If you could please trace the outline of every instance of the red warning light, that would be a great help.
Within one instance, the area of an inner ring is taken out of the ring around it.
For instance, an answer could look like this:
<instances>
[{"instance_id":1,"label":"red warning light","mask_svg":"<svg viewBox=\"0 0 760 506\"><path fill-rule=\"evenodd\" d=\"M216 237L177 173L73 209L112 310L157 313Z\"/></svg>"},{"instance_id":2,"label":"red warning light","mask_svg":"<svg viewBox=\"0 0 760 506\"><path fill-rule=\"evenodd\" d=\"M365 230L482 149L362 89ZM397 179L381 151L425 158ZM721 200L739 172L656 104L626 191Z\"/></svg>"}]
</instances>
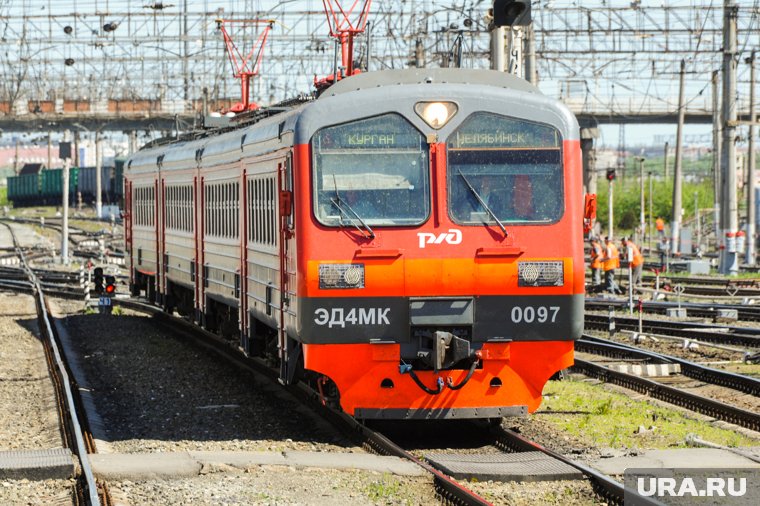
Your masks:
<instances>
[{"instance_id":1,"label":"red warning light","mask_svg":"<svg viewBox=\"0 0 760 506\"><path fill-rule=\"evenodd\" d=\"M105 293L108 295L113 295L115 292L115 278L116 277L108 275L110 276L105 276Z\"/></svg>"}]
</instances>

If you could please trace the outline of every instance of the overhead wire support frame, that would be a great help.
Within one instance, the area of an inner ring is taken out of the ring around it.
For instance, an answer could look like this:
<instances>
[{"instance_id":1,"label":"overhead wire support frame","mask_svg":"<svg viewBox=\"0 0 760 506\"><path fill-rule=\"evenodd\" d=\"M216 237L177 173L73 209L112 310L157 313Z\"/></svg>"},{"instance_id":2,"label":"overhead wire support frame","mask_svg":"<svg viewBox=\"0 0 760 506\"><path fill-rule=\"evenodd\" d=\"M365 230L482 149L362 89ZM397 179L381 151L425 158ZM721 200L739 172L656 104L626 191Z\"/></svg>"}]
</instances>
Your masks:
<instances>
[{"instance_id":1,"label":"overhead wire support frame","mask_svg":"<svg viewBox=\"0 0 760 506\"><path fill-rule=\"evenodd\" d=\"M364 32L367 24L368 16L371 5L371 0L365 0L360 10L353 21L351 18L356 8L360 3L361 0L355 0L349 9L344 9L338 0L322 0L330 31L330 35L338 40L341 47L342 65L345 69L345 75L350 76L354 74L353 50L353 41L355 36ZM339 79L337 69L333 77L335 82Z\"/></svg>"},{"instance_id":2,"label":"overhead wire support frame","mask_svg":"<svg viewBox=\"0 0 760 506\"><path fill-rule=\"evenodd\" d=\"M276 21L272 19L255 19L233 20L221 19L216 20L218 28L222 33L230 62L233 68L233 77L240 79L241 83L241 102L231 108L231 112L240 112L257 109L258 105L250 101L250 80L258 75L261 65L268 36ZM263 29L258 35L249 53L245 57L240 51L224 25L247 24L256 26L265 25Z\"/></svg>"}]
</instances>

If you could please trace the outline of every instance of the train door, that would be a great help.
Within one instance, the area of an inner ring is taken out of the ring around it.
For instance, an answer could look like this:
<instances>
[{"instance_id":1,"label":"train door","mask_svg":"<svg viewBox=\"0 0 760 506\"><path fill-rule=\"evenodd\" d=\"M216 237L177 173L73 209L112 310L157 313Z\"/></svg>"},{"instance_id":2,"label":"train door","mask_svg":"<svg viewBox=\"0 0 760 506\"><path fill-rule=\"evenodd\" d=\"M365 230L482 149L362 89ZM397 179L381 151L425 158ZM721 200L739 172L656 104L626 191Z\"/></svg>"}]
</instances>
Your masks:
<instances>
[{"instance_id":1,"label":"train door","mask_svg":"<svg viewBox=\"0 0 760 506\"><path fill-rule=\"evenodd\" d=\"M240 343L240 347L247 356L250 352L249 333L250 318L248 311L248 249L247 245L248 239L248 192L247 175L248 171L245 167L245 162L241 162L240 193L239 218L240 228L239 232L240 248L240 259L239 274L237 283L239 291L238 296L239 309L238 313L239 319Z\"/></svg>"},{"instance_id":2,"label":"train door","mask_svg":"<svg viewBox=\"0 0 760 506\"><path fill-rule=\"evenodd\" d=\"M278 348L280 360L280 381L285 384L290 384L297 380L296 374L301 356L301 348L299 343L293 339L288 337L288 327L291 322L288 315L293 313L292 303L295 302L295 283L290 283L295 271L295 235L294 230L295 222L293 214L293 188L292 153L288 153L285 160L278 164L278 196L277 200L278 222L278 239L279 275L280 293L278 327Z\"/></svg>"},{"instance_id":3,"label":"train door","mask_svg":"<svg viewBox=\"0 0 760 506\"><path fill-rule=\"evenodd\" d=\"M204 177L200 176L200 170L197 168L197 174L194 179L194 188L197 204L194 214L196 226L195 239L195 319L198 324L205 325L204 319L205 311L205 297L204 240L206 227L205 218L205 204Z\"/></svg>"},{"instance_id":4,"label":"train door","mask_svg":"<svg viewBox=\"0 0 760 506\"><path fill-rule=\"evenodd\" d=\"M123 217L125 240L125 247L127 252L129 252L129 256L126 260L129 271L130 293L133 295L139 294L139 290L135 294L135 279L133 254L133 232L132 228L133 224L132 215L132 187L131 182L125 179L124 182L124 194Z\"/></svg>"},{"instance_id":5,"label":"train door","mask_svg":"<svg viewBox=\"0 0 760 506\"><path fill-rule=\"evenodd\" d=\"M149 287L148 297L151 302L160 302L160 296L161 277L162 252L161 241L162 237L161 228L161 211L162 207L161 190L161 185L160 172L154 181L153 188L153 192L155 196L153 204L154 220L155 244L155 275L153 287Z\"/></svg>"},{"instance_id":6,"label":"train door","mask_svg":"<svg viewBox=\"0 0 760 506\"><path fill-rule=\"evenodd\" d=\"M157 194L157 202L158 208L156 229L158 233L157 248L157 259L158 263L157 274L157 302L164 305L167 289L168 256L165 243L166 239L166 215L167 211L166 206L167 197L166 192L166 184L164 176L159 171L159 192ZM161 167L159 163L159 170Z\"/></svg>"}]
</instances>

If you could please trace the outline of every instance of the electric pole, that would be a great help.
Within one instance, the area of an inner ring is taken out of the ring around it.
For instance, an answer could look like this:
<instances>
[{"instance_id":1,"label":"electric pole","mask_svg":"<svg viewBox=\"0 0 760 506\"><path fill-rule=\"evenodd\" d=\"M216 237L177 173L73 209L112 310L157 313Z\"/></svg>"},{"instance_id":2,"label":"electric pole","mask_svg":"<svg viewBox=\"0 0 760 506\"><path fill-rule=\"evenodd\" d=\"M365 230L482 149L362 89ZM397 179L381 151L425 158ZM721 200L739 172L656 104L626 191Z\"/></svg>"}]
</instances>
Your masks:
<instances>
[{"instance_id":1,"label":"electric pole","mask_svg":"<svg viewBox=\"0 0 760 506\"><path fill-rule=\"evenodd\" d=\"M713 147L712 160L714 192L714 208L713 212L714 220L714 229L716 244L716 248L720 251L723 239L721 231L721 135L721 115L719 93L719 71L713 71L712 76L712 87Z\"/></svg>"},{"instance_id":2,"label":"electric pole","mask_svg":"<svg viewBox=\"0 0 760 506\"><path fill-rule=\"evenodd\" d=\"M599 137L599 130L595 127L583 127L580 132L584 182L584 189L586 193L593 194L597 194L596 154L594 146L594 139Z\"/></svg>"},{"instance_id":3,"label":"electric pole","mask_svg":"<svg viewBox=\"0 0 760 506\"><path fill-rule=\"evenodd\" d=\"M638 238L638 243L643 249L643 243L646 230L645 215L645 199L644 166L645 157L638 157L639 167L640 191L640 223L639 227L640 233L640 238Z\"/></svg>"},{"instance_id":4,"label":"electric pole","mask_svg":"<svg viewBox=\"0 0 760 506\"><path fill-rule=\"evenodd\" d=\"M491 39L491 69L502 72L506 69L505 58L505 50L506 30L509 29L502 26L496 26L490 31Z\"/></svg>"},{"instance_id":5,"label":"electric pole","mask_svg":"<svg viewBox=\"0 0 760 506\"><path fill-rule=\"evenodd\" d=\"M524 42L525 48L524 52L525 62L524 78L533 85L537 86L538 82L536 62L535 35L535 32L532 24L525 28L525 37Z\"/></svg>"},{"instance_id":6,"label":"electric pole","mask_svg":"<svg viewBox=\"0 0 760 506\"><path fill-rule=\"evenodd\" d=\"M652 252L652 240L653 232L652 228L653 216L653 173L651 170L648 172L649 192L649 221L648 225L649 249L650 255Z\"/></svg>"},{"instance_id":7,"label":"electric pole","mask_svg":"<svg viewBox=\"0 0 760 506\"><path fill-rule=\"evenodd\" d=\"M683 147L682 142L684 119L685 121L684 88L685 60L682 60L680 65L679 84L678 119L676 138L676 145L673 194L673 203L671 225L671 253L675 255L680 251L680 247L679 242L682 211L682 153Z\"/></svg>"},{"instance_id":8,"label":"electric pole","mask_svg":"<svg viewBox=\"0 0 760 506\"><path fill-rule=\"evenodd\" d=\"M69 174L71 158L70 130L64 131L64 143L68 143L68 153L64 153L63 159L62 180L62 232L61 255L61 261L64 266L69 264L68 240L69 232L68 225L69 203L69 184L70 174Z\"/></svg>"},{"instance_id":9,"label":"electric pole","mask_svg":"<svg viewBox=\"0 0 760 506\"><path fill-rule=\"evenodd\" d=\"M737 28L738 6L731 0L724 0L723 81L722 96L723 100L722 115L723 130L721 159L722 179L722 200L724 207L722 211L721 230L734 240L728 241L721 259L721 273L735 276L738 272L738 259L735 238L738 227L738 207L736 183L736 148L735 143L737 114L736 103L737 39L736 32Z\"/></svg>"},{"instance_id":10,"label":"electric pole","mask_svg":"<svg viewBox=\"0 0 760 506\"><path fill-rule=\"evenodd\" d=\"M755 54L753 50L750 57L746 60L750 67L750 90L749 97L750 119L748 148L749 154L748 158L747 185L747 238L746 263L750 265L754 265L756 255L755 250L756 238L756 202L755 147L754 143L756 134L755 125L756 118L755 113L755 68L754 64Z\"/></svg>"},{"instance_id":11,"label":"electric pole","mask_svg":"<svg viewBox=\"0 0 760 506\"><path fill-rule=\"evenodd\" d=\"M613 203L613 199L614 179L608 177L608 237L613 238L613 217L614 219L613 210L614 206Z\"/></svg>"},{"instance_id":12,"label":"electric pole","mask_svg":"<svg viewBox=\"0 0 760 506\"><path fill-rule=\"evenodd\" d=\"M101 140L99 131L95 131L95 143L96 173L96 216L99 220L102 216L102 159Z\"/></svg>"}]
</instances>

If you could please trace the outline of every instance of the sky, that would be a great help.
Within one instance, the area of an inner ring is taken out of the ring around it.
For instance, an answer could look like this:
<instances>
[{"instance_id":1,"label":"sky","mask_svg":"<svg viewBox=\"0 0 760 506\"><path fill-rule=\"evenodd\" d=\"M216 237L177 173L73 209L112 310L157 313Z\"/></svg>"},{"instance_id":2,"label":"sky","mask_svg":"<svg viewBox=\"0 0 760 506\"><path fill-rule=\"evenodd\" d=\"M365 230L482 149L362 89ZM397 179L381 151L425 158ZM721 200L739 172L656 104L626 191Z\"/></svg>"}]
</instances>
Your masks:
<instances>
[{"instance_id":1,"label":"sky","mask_svg":"<svg viewBox=\"0 0 760 506\"><path fill-rule=\"evenodd\" d=\"M136 63L140 54L159 55L169 74L177 71L176 48L168 42L146 42L146 37L141 32L128 43L111 43L109 37L126 36L127 20L123 12L153 13L148 7L161 3L153 0L0 0L0 15L17 16L22 12L32 15L56 14L56 18L49 31L62 39L62 43L32 45L28 51L28 58L48 58L52 63L50 73L45 76L32 74L34 82L54 82L49 76L63 69L65 77L92 97L106 89L130 86L139 92L157 93L168 85L144 79L147 71ZM539 63L541 89L549 96L560 96L564 85L570 82L561 65L578 65L577 98L598 99L603 105L625 103L631 96L635 99L659 96L672 105L672 96L677 94L677 77L673 79L673 68L659 67L646 75L626 75L625 63L615 63L609 54L600 53L599 60L583 68L581 63L558 59L554 68ZM171 0L162 2L168 11L178 12L186 2L191 12L203 11L217 15L253 11L271 11L273 15L311 9L322 10L321 0ZM296 91L307 91L314 74L326 75L325 69L316 66L316 51L308 49L302 40L289 42L284 34L293 27L278 26L272 35L284 37L285 45L271 45L271 52L289 50L300 56L306 53L312 54L313 61L300 66L297 76L291 75L289 81L273 80L263 85L264 104L271 93L278 100L285 98L282 94L294 95ZM477 24L483 23L481 14L490 4L489 0L374 0L371 13L379 21L389 9L402 10L408 15L411 8L416 7L421 11L447 16L456 10L461 18L461 5L472 7ZM201 88L218 89L220 80L217 76L219 68L224 68L222 83L226 90L234 87L212 27L205 31L208 39L200 50L196 47L199 40L194 40L189 50L214 56L219 64L212 68L203 63L202 72L195 72L190 95L197 97ZM549 22L551 8L576 7L591 10L605 6L630 8L636 1L620 0L571 1L567 0L532 0L534 20L545 19ZM654 136L675 135L674 125L627 125L626 130L626 145L655 142ZM643 7L679 7L700 6L720 10L723 0L644 0L638 3ZM112 86L91 86L99 80L93 77L100 69L101 53L113 59L122 58L118 72L103 72L107 79L120 78ZM703 94L706 83L704 72L688 78L687 100L704 100L709 93ZM395 50L402 54L408 51L408 41L402 27L396 26L392 39L400 41L395 47L391 45L382 46L379 35L375 41L375 50L379 52ZM619 143L617 125L603 125L600 145L615 148ZM14 43L12 30L3 36L0 48L6 53L24 45ZM29 22L29 33L47 33L47 20L39 18ZM123 25L110 35L98 32L105 18ZM710 132L709 125L686 125L686 137ZM431 32L444 29L446 24L425 15L416 20L425 19ZM649 26L632 8L629 22L636 27ZM760 0L741 0L736 3L743 9L757 8ZM61 30L65 24L74 25L75 31L71 37L64 37ZM178 30L178 18L172 18L166 30ZM65 68L60 62L69 57L76 61L75 65ZM322 25L314 36L327 40ZM74 11L93 14L70 19ZM630 58L645 66L648 57ZM20 65L9 66L11 73L18 75ZM600 42L609 43L609 37L600 32ZM397 66L406 65L406 58L402 57L395 62ZM748 38L744 37L739 45L746 51ZM746 65L740 65L740 80L746 73ZM172 98L183 98L177 86ZM193 24L189 30L197 37L198 29ZM109 12L102 21L96 12ZM151 23L146 23L145 34L151 33ZM352 5L354 0L343 0L342 5ZM746 86L738 91L746 97ZM327 54L330 70L332 58ZM66 89L76 89L67 83ZM135 49L141 43L145 48ZM132 26L137 33L141 28ZM45 88L41 93L51 93ZM653 35L650 42L659 36Z\"/></svg>"}]
</instances>

